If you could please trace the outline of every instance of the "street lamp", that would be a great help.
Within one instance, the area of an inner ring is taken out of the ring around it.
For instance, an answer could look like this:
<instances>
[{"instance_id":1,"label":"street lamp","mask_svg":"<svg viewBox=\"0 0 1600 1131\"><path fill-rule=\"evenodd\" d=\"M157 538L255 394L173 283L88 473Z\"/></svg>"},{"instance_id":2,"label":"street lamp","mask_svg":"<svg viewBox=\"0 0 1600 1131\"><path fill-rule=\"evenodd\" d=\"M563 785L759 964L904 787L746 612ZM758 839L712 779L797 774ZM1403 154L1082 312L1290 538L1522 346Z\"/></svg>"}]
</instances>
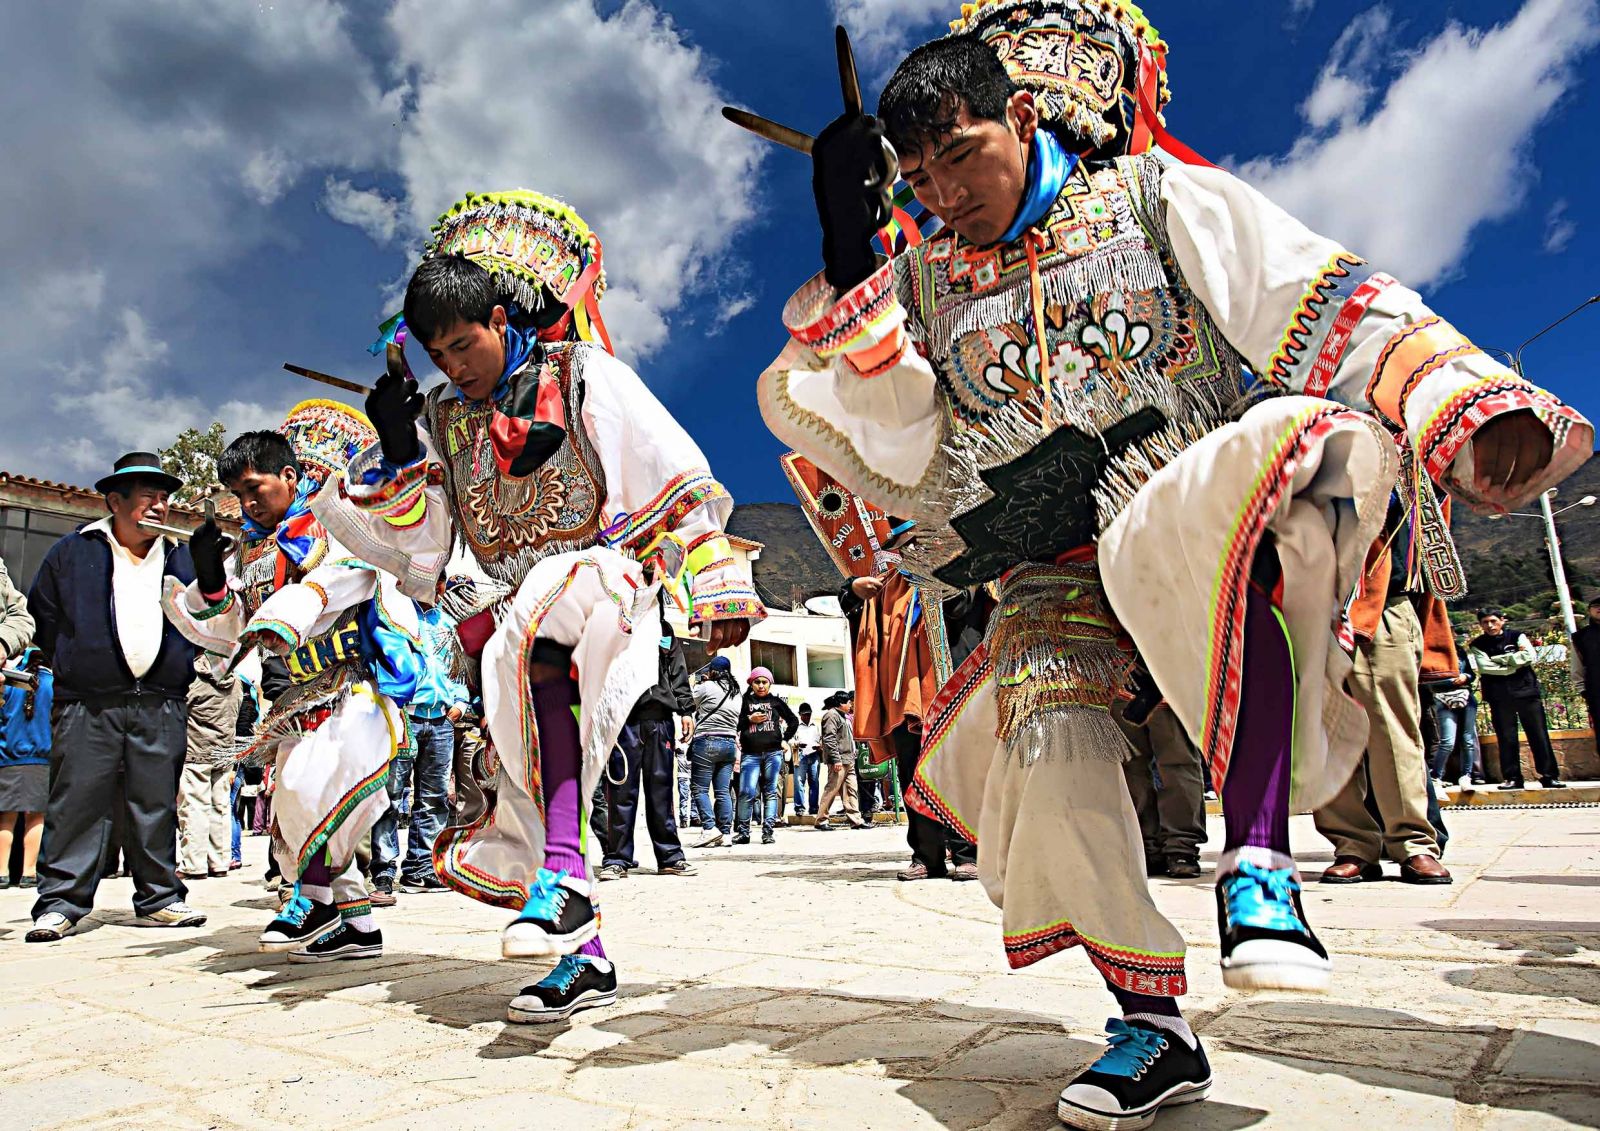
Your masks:
<instances>
[{"instance_id":1,"label":"street lamp","mask_svg":"<svg viewBox=\"0 0 1600 1131\"><path fill-rule=\"evenodd\" d=\"M1540 494L1541 509L1539 513L1519 512L1507 512L1507 516L1535 518L1544 521L1548 552L1564 624L1569 638L1576 632L1577 626L1561 555L1559 539L1554 520L1556 516L1570 510L1594 506L1598 500L1595 495L1586 495L1576 502L1556 510L1552 509L1550 500L1556 496L1558 489L1553 487ZM1496 515L1491 519L1498 519L1506 516Z\"/></svg>"},{"instance_id":2,"label":"street lamp","mask_svg":"<svg viewBox=\"0 0 1600 1131\"><path fill-rule=\"evenodd\" d=\"M1540 515L1524 517L1542 517L1546 527L1547 545L1565 627L1569 637L1575 633L1577 628L1561 556L1559 541L1550 500L1557 493L1554 487L1540 494ZM1523 352L1531 344L1584 309L1600 303L1600 294L1595 294L1523 342L1514 352L1492 349L1486 351L1508 356L1512 368L1519 378L1525 378L1522 363ZM1595 496L1586 496L1573 506L1593 506Z\"/></svg>"}]
</instances>

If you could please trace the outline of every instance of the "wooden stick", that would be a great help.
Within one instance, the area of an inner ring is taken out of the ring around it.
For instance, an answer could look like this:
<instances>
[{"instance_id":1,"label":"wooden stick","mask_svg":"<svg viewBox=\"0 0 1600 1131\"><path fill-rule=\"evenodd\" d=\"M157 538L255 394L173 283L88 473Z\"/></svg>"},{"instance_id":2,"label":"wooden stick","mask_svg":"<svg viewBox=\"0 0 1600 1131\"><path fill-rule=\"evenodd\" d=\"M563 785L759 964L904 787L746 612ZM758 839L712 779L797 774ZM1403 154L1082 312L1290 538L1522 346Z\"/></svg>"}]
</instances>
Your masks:
<instances>
[{"instance_id":1,"label":"wooden stick","mask_svg":"<svg viewBox=\"0 0 1600 1131\"><path fill-rule=\"evenodd\" d=\"M371 387L349 380L284 362L283 368L291 373L346 391L365 395L373 392Z\"/></svg>"},{"instance_id":2,"label":"wooden stick","mask_svg":"<svg viewBox=\"0 0 1600 1131\"><path fill-rule=\"evenodd\" d=\"M747 111L725 105L721 112L726 119L768 140L807 155L811 154L815 138L800 131Z\"/></svg>"},{"instance_id":3,"label":"wooden stick","mask_svg":"<svg viewBox=\"0 0 1600 1131\"><path fill-rule=\"evenodd\" d=\"M850 41L845 28L841 25L836 25L836 53L840 76L845 114L858 115L863 112L863 101L856 66Z\"/></svg>"},{"instance_id":4,"label":"wooden stick","mask_svg":"<svg viewBox=\"0 0 1600 1131\"><path fill-rule=\"evenodd\" d=\"M907 611L906 622L902 642L897 673L895 699L898 704L903 697L903 684L910 638L914 627L911 622L916 602L919 598L917 592L913 589L911 603Z\"/></svg>"}]
</instances>

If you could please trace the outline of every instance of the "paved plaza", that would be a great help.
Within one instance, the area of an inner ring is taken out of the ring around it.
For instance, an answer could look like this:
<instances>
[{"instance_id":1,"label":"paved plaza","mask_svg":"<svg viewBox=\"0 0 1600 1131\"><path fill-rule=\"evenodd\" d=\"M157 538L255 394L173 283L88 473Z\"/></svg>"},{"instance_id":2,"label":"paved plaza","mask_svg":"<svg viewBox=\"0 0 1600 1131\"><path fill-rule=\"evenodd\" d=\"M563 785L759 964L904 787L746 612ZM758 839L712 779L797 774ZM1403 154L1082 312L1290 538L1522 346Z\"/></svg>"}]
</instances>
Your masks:
<instances>
[{"instance_id":1,"label":"paved plaza","mask_svg":"<svg viewBox=\"0 0 1600 1131\"><path fill-rule=\"evenodd\" d=\"M99 911L82 932L57 944L23 945L31 892L0 891L0 1090L6 1127L162 1128L525 1128L1050 1129L1058 1089L1093 1057L1111 1001L1080 951L1011 974L998 947L998 916L977 884L894 882L906 855L901 828L861 831L780 830L778 844L693 852L700 875L673 879L646 871L603 887L607 944L620 966L622 1001L556 1026L514 1026L502 1020L507 998L542 968L499 959L497 932L507 914L449 895L401 896L398 907L379 910L388 953L382 960L299 967L253 949L272 906L258 883L266 841L248 839L246 870L193 885L191 902L212 914L198 932L134 928L126 879L103 885ZM1210 869L1201 881L1154 881L1158 900L1191 943L1188 1016L1206 1041L1218 1079L1210 1101L1161 1115L1156 1130L1266 1128L1600 1128L1600 807L1452 811L1451 887L1307 887L1306 909L1337 962L1334 992L1324 997L1234 995L1220 986ZM1294 828L1302 867L1319 871L1331 854L1305 818Z\"/></svg>"}]
</instances>

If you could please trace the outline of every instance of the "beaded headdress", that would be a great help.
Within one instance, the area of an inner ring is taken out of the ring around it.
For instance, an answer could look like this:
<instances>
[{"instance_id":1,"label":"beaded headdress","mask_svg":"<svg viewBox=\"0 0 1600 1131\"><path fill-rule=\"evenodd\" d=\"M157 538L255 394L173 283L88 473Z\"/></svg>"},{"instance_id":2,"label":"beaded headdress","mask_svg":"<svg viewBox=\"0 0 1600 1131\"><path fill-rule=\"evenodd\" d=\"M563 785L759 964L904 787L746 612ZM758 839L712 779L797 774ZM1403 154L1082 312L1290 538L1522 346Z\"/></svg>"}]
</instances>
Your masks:
<instances>
[{"instance_id":1,"label":"beaded headdress","mask_svg":"<svg viewBox=\"0 0 1600 1131\"><path fill-rule=\"evenodd\" d=\"M1161 130L1160 112L1171 99L1166 76L1167 47L1137 5L1127 0L981 0L962 5L961 16L950 24L952 34L973 34L993 48L1015 84L1033 93L1043 121L1081 138L1085 145L1102 152L1136 154L1150 149Z\"/></svg>"},{"instance_id":2,"label":"beaded headdress","mask_svg":"<svg viewBox=\"0 0 1600 1131\"><path fill-rule=\"evenodd\" d=\"M345 404L323 399L311 399L298 404L291 409L279 431L289 440L306 476L320 484L343 473L354 456L377 442L377 434L366 416Z\"/></svg>"}]
</instances>

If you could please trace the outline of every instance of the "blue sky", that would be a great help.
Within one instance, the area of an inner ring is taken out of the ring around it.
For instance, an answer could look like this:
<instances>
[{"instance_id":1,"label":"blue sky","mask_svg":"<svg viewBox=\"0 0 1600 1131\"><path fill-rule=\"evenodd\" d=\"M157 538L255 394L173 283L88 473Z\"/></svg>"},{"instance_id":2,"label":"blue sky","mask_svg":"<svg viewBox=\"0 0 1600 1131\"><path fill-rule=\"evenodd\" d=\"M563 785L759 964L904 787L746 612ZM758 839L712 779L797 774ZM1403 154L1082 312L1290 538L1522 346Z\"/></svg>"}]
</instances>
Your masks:
<instances>
[{"instance_id":1,"label":"blue sky","mask_svg":"<svg viewBox=\"0 0 1600 1131\"><path fill-rule=\"evenodd\" d=\"M0 47L0 81L23 112L0 121L0 219L10 262L0 291L0 371L11 413L0 435L0 469L87 483L122 449L164 443L181 427L221 418L232 430L271 425L296 398L324 392L278 370L284 360L368 380L376 369L365 351L414 259L426 221L467 190L527 186L565 195L601 233L614 286L605 308L620 350L697 439L740 501L790 500L752 392L757 374L782 346L781 304L818 265L807 161L748 139L715 115L726 100L814 131L838 108L830 28L841 16L858 39L869 103L901 52L937 32L956 0L808 0L734 6L723 0L339 3L319 0L287 5L109 1L19 8ZM1404 4L1152 0L1144 6L1171 46L1171 130L1201 152L1242 172L1297 214L1421 289L1441 312L1481 343L1512 347L1600 288L1600 236L1592 206L1600 160L1588 143L1600 108L1600 0ZM1528 350L1528 373L1593 417L1599 413L1600 307L1594 307Z\"/></svg>"}]
</instances>

